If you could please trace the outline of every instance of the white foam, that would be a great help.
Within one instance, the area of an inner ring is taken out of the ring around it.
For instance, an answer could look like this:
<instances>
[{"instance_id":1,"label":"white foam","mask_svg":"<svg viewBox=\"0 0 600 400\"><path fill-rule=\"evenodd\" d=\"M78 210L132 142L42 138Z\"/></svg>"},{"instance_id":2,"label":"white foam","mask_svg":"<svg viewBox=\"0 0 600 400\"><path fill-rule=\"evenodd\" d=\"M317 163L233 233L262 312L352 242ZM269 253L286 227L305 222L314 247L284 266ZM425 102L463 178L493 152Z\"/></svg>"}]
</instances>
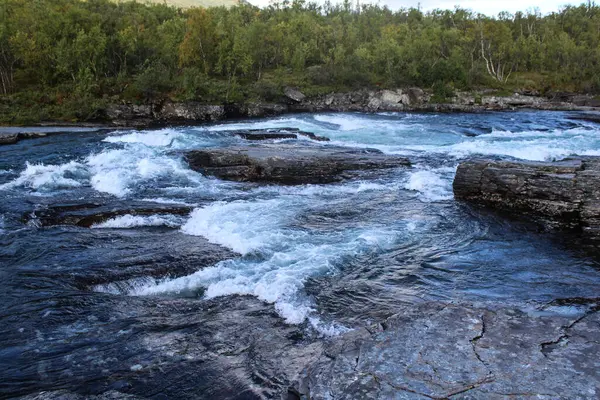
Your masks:
<instances>
[{"instance_id":1,"label":"white foam","mask_svg":"<svg viewBox=\"0 0 600 400\"><path fill-rule=\"evenodd\" d=\"M23 187L41 191L47 191L65 189L83 186L80 180L84 180L87 174L83 165L74 161L65 164L57 165L31 164L26 161L26 167L17 178L10 182L0 185L0 189L11 189L17 187Z\"/></svg>"},{"instance_id":2,"label":"white foam","mask_svg":"<svg viewBox=\"0 0 600 400\"><path fill-rule=\"evenodd\" d=\"M181 161L170 157L145 146L132 146L125 149L107 150L87 157L86 163L92 175L91 184L95 190L119 197L124 197L128 195L143 182L155 180L162 177L181 178L191 182L198 183L202 180L201 176L183 165Z\"/></svg>"},{"instance_id":3,"label":"white foam","mask_svg":"<svg viewBox=\"0 0 600 400\"><path fill-rule=\"evenodd\" d=\"M228 131L233 130L256 129L284 128L289 127L298 127L306 125L307 121L296 118L277 118L273 119L248 122L234 123L230 123L215 125L209 127L195 128L193 129L200 131Z\"/></svg>"},{"instance_id":4,"label":"white foam","mask_svg":"<svg viewBox=\"0 0 600 400\"><path fill-rule=\"evenodd\" d=\"M206 288L205 297L212 298L235 294L253 295L266 302L274 304L276 311L290 324L303 323L309 316L316 318L313 304L302 292L306 280L311 277L335 273L339 264L345 256L354 256L368 250L389 245L396 236L395 232L380 231L355 233L323 243L315 243L321 241L318 237L311 240L288 241L289 236L284 235L278 243L273 243L273 247L282 247L281 251L267 252L267 257L261 261L251 259L238 259L223 261L212 267L206 268L191 275L136 289L130 294L139 295L147 295L193 291L200 287ZM366 235L368 240L359 236Z\"/></svg>"},{"instance_id":5,"label":"white foam","mask_svg":"<svg viewBox=\"0 0 600 400\"><path fill-rule=\"evenodd\" d=\"M337 125L339 128L339 130L346 131L351 131L363 129L368 128L370 124L369 120L363 117L356 116L345 114L336 114L332 115L315 115L314 119L318 121L323 122L330 124Z\"/></svg>"},{"instance_id":6,"label":"white foam","mask_svg":"<svg viewBox=\"0 0 600 400\"><path fill-rule=\"evenodd\" d=\"M451 184L455 169L453 168L442 168L440 169L427 169L409 173L408 179L404 187L405 189L419 192L419 199L426 202L435 201L441 201L453 199L453 194Z\"/></svg>"},{"instance_id":7,"label":"white foam","mask_svg":"<svg viewBox=\"0 0 600 400\"><path fill-rule=\"evenodd\" d=\"M170 204L181 205L192 206L195 204L188 203L183 201L172 199L160 197L156 198L145 198L141 200L143 201L161 204Z\"/></svg>"},{"instance_id":8,"label":"white foam","mask_svg":"<svg viewBox=\"0 0 600 400\"><path fill-rule=\"evenodd\" d=\"M149 227L163 226L175 228L180 226L182 221L181 217L170 215L168 215L134 216L136 215L127 214L125 215L116 217L101 223L93 225L91 228L101 229L102 228L120 228Z\"/></svg>"},{"instance_id":9,"label":"white foam","mask_svg":"<svg viewBox=\"0 0 600 400\"><path fill-rule=\"evenodd\" d=\"M135 132L127 134L115 136L110 136L104 139L103 141L111 143L137 143L152 147L162 147L171 146L175 140L183 137L183 133L170 129L164 129L162 130L158 130Z\"/></svg>"},{"instance_id":10,"label":"white foam","mask_svg":"<svg viewBox=\"0 0 600 400\"><path fill-rule=\"evenodd\" d=\"M130 294L145 295L185 292L205 288L205 298L211 298L235 294L253 295L266 302L272 303L279 314L290 324L302 323L309 317L316 318L312 302L303 292L305 281L311 277L335 273L345 257L353 257L367 251L393 245L397 236L397 232L376 228L368 228L320 233L294 227L294 218L298 212L312 205L312 195L306 197L283 194L274 199L250 201L218 202L195 210L182 228L182 232L203 237L241 253L244 257L224 261L188 276L162 282L135 289ZM328 324L321 324L323 332L333 332Z\"/></svg>"},{"instance_id":11,"label":"white foam","mask_svg":"<svg viewBox=\"0 0 600 400\"><path fill-rule=\"evenodd\" d=\"M273 199L275 200L253 201L215 202L205 207L195 209L186 224L182 226L182 232L196 236L203 236L211 242L225 246L239 253L244 254L254 251L279 240L285 234L278 229L282 223L292 217L294 213L293 207L282 207L283 199Z\"/></svg>"}]
</instances>

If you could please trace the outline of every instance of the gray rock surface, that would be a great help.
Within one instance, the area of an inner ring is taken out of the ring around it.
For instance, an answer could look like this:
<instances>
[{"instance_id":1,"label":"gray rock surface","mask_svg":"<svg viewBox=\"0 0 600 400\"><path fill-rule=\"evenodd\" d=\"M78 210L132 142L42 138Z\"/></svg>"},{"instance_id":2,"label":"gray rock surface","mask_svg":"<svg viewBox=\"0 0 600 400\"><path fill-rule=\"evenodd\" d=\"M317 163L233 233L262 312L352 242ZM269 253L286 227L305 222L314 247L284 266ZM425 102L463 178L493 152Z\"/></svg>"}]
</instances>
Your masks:
<instances>
[{"instance_id":1,"label":"gray rock surface","mask_svg":"<svg viewBox=\"0 0 600 400\"><path fill-rule=\"evenodd\" d=\"M379 151L370 149L360 150L336 147L324 147L277 144L248 147L217 148L192 151L186 154L186 158L191 168L205 174L227 180L239 181L270 182L282 184L292 184L325 183L337 181L349 176L354 171L368 170L406 166L411 164L406 158L386 155Z\"/></svg>"},{"instance_id":2,"label":"gray rock surface","mask_svg":"<svg viewBox=\"0 0 600 400\"><path fill-rule=\"evenodd\" d=\"M143 216L156 215L178 215L183 216L188 215L194 208L190 206L158 204L139 202L122 203L104 204L94 203L54 204L48 207L39 209L27 214L23 218L25 221L33 223L38 226L72 225L82 227L90 227L93 225L101 223L109 219L125 215Z\"/></svg>"},{"instance_id":3,"label":"gray rock surface","mask_svg":"<svg viewBox=\"0 0 600 400\"><path fill-rule=\"evenodd\" d=\"M581 230L587 239L597 242L600 238L600 157L583 157L554 162L516 162L510 161L476 160L465 162L459 165L453 186L456 198L504 210L516 211L536 216L551 228L563 228Z\"/></svg>"},{"instance_id":4,"label":"gray rock surface","mask_svg":"<svg viewBox=\"0 0 600 400\"><path fill-rule=\"evenodd\" d=\"M317 141L330 141L330 139L326 137L315 135L314 133L301 131L297 128L270 128L268 129L248 129L242 130L224 131L224 133L229 133L240 137L247 140L255 141L281 139L298 139L298 136L302 136Z\"/></svg>"},{"instance_id":5,"label":"gray rock surface","mask_svg":"<svg viewBox=\"0 0 600 400\"><path fill-rule=\"evenodd\" d=\"M576 317L530 315L515 309L492 310L459 304L423 303L415 306L409 306L378 326L354 331L332 340L326 345L320 358L305 369L296 387L299 394L311 399L516 399L591 399L600 396L600 316L598 304L594 303L585 313Z\"/></svg>"},{"instance_id":6,"label":"gray rock surface","mask_svg":"<svg viewBox=\"0 0 600 400\"><path fill-rule=\"evenodd\" d=\"M296 88L286 87L284 90L284 95L289 99L293 101L298 103L301 102L306 99L306 96L300 91Z\"/></svg>"},{"instance_id":7,"label":"gray rock surface","mask_svg":"<svg viewBox=\"0 0 600 400\"><path fill-rule=\"evenodd\" d=\"M283 92L282 101L277 103L251 102L240 104L208 105L192 101L179 103L170 101L154 104L141 105L133 104L122 104L110 106L105 110L106 118L116 125L138 127L179 123L207 122L242 117L270 117L292 112L372 112L395 111L452 112L480 112L490 110L509 110L523 108L550 110L575 110L590 111L600 107L600 103L590 95L556 94L544 98L537 93L526 92L518 93L507 96L496 96L485 91L477 92L457 92L454 98L448 103L431 103L431 93L415 87L408 88L368 90L364 89L351 92L337 93L308 97L296 88L286 87Z\"/></svg>"}]
</instances>

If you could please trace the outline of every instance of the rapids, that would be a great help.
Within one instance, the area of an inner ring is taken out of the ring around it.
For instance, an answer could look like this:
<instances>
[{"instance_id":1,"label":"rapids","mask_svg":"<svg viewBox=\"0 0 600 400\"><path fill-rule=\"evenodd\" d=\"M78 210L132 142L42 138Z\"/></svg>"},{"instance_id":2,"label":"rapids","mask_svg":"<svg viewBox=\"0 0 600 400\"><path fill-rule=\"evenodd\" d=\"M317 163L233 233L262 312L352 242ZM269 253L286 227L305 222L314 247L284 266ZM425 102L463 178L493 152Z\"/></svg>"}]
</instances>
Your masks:
<instances>
[{"instance_id":1,"label":"rapids","mask_svg":"<svg viewBox=\"0 0 600 400\"><path fill-rule=\"evenodd\" d=\"M567 113L521 111L512 113L458 114L301 114L272 119L112 133L73 132L0 147L0 293L2 305L0 336L0 397L20 395L44 389L69 388L82 393L98 393L114 384L111 375L137 373L146 366L129 346L136 338L130 321L160 307L185 304L219 327L220 319L208 311L232 312L229 307L241 307L236 295L287 328L312 343L392 315L396 306L436 300L512 305L530 312L558 298L596 297L600 290L600 264L568 245L568 236L540 232L537 226L524 218L506 217L453 201L452 182L459 161L478 156L550 161L574 155L600 155L600 126L580 120L570 120ZM414 167L381 171L375 178L323 185L282 186L227 182L203 176L186 167L183 151L209 147L250 145L227 130L293 127L332 139L314 144L369 148L410 157ZM163 214L145 216L123 215L85 229L71 226L39 227L34 220L24 225L22 216L50 205L82 203L120 204L132 201L191 206L195 209L186 217ZM149 359L159 352L146 341L135 348ZM186 328L164 324L146 330L172 332ZM95 366L88 372L78 372L85 361ZM234 321L242 329L254 319ZM570 313L578 311L566 307L553 312ZM143 334L148 320L137 325ZM95 349L85 358L83 354L86 348ZM134 392L147 395L139 386ZM160 318L174 318L173 312Z\"/></svg>"}]
</instances>

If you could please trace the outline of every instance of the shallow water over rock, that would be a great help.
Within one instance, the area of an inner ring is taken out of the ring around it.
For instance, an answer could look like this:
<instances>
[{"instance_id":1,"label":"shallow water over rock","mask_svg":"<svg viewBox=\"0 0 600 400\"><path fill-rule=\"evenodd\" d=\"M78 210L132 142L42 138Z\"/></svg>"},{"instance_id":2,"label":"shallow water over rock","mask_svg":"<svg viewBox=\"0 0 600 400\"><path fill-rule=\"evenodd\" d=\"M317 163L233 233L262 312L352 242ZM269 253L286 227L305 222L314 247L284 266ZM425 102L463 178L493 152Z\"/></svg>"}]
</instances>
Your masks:
<instances>
[{"instance_id":1,"label":"shallow water over rock","mask_svg":"<svg viewBox=\"0 0 600 400\"><path fill-rule=\"evenodd\" d=\"M478 309L506 307L530 314L550 314L562 319L579 318L586 310L570 303L547 307L558 299L596 298L600 292L600 263L577 250L573 236L546 232L525 217L507 216L455 202L451 184L459 161L482 155L499 159L553 160L573 155L600 155L599 125L571 118L573 113L520 112L462 115L388 113L379 115L349 114L294 115L275 119L144 131L76 132L28 140L0 147L0 295L3 306L0 316L0 398L60 390L85 395L119 392L150 398L245 398L278 397L294 385L309 363L321 363L322 347L336 336L374 324L423 303L476 302ZM412 165L345 175L335 183L289 186L220 180L190 169L184 155L191 150L264 146L300 147L375 149L390 157L408 157ZM241 129L296 128L331 140L318 142L306 136L272 139L258 145L239 136Z\"/></svg>"}]
</instances>

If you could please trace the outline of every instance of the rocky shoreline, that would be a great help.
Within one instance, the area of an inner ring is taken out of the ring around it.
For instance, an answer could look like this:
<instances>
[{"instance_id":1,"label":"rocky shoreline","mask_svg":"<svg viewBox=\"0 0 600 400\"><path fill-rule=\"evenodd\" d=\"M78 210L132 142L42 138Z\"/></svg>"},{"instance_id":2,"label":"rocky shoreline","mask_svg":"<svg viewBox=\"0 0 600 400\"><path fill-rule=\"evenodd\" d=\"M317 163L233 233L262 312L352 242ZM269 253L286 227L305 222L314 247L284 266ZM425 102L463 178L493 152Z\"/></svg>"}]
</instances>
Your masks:
<instances>
[{"instance_id":1,"label":"rocky shoreline","mask_svg":"<svg viewBox=\"0 0 600 400\"><path fill-rule=\"evenodd\" d=\"M289 113L342 112L363 112L367 113L384 112L477 112L526 109L568 111L600 111L600 100L589 95L573 94L554 94L549 97L544 97L536 93L525 92L513 94L509 96L498 96L489 91L473 92L459 92L446 103L435 103L432 94L418 88L387 90L362 90L345 93L334 93L313 97L308 97L295 88L286 88L280 102L219 105L208 105L197 102L183 102L163 101L151 104L122 104L109 106L105 111L105 121L116 126L127 126L140 128L158 125L203 123L242 118L272 117Z\"/></svg>"}]
</instances>

